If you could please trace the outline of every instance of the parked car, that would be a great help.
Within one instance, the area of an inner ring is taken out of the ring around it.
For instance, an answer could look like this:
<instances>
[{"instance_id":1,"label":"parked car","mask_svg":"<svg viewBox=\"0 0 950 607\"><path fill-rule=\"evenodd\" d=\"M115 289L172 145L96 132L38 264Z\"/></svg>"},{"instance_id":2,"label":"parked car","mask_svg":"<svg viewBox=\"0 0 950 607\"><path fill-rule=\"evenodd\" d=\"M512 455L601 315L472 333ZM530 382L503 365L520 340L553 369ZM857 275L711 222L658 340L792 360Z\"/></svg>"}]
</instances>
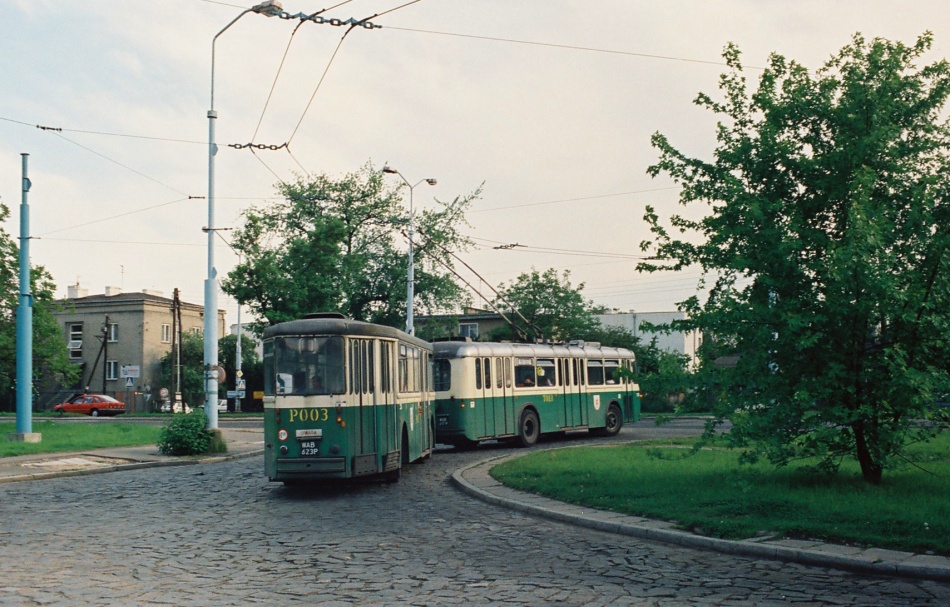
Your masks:
<instances>
[{"instance_id":1,"label":"parked car","mask_svg":"<svg viewBox=\"0 0 950 607\"><path fill-rule=\"evenodd\" d=\"M53 411L63 413L79 413L96 417L101 415L108 416L121 414L126 412L125 404L108 395L100 394L78 394L65 402L54 406Z\"/></svg>"}]
</instances>

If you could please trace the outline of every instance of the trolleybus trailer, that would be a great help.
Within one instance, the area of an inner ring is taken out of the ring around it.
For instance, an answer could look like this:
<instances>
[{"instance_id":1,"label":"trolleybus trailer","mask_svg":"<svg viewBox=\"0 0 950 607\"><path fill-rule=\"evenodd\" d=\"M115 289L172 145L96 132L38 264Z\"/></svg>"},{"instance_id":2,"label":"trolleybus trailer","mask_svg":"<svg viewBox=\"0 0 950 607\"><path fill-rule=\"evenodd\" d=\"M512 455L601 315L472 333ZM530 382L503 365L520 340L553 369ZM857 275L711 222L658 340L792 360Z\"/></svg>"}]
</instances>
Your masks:
<instances>
[{"instance_id":1,"label":"trolleybus trailer","mask_svg":"<svg viewBox=\"0 0 950 607\"><path fill-rule=\"evenodd\" d=\"M436 436L438 443L471 446L483 440L511 438L526 447L535 444L541 434L586 429L595 434L612 436L619 432L623 423L638 421L640 413L639 386L630 379L633 373L620 373L619 369L634 370L634 353L626 349L603 347L593 343L573 342L569 345L523 344L458 341L434 342L434 373Z\"/></svg>"},{"instance_id":2,"label":"trolleybus trailer","mask_svg":"<svg viewBox=\"0 0 950 607\"><path fill-rule=\"evenodd\" d=\"M265 470L270 480L288 483L307 480L347 478L378 474L398 477L401 466L432 454L434 439L430 366L431 346L426 342L390 327L345 319L341 315L327 314L276 324L265 329L263 333Z\"/></svg>"}]
</instances>

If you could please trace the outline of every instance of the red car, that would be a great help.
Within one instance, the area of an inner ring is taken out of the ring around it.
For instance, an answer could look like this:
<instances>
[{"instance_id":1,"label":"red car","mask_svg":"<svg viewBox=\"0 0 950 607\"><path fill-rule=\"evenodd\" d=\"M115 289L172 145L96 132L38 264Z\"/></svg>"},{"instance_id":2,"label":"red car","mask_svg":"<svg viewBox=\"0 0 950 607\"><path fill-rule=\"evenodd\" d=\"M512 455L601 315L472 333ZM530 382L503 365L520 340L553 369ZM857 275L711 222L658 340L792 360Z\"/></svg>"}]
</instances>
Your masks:
<instances>
[{"instance_id":1,"label":"red car","mask_svg":"<svg viewBox=\"0 0 950 607\"><path fill-rule=\"evenodd\" d=\"M94 417L102 415L118 415L126 412L125 404L109 396L100 394L79 394L63 403L54 406L53 410L62 413L80 413L89 415Z\"/></svg>"}]
</instances>

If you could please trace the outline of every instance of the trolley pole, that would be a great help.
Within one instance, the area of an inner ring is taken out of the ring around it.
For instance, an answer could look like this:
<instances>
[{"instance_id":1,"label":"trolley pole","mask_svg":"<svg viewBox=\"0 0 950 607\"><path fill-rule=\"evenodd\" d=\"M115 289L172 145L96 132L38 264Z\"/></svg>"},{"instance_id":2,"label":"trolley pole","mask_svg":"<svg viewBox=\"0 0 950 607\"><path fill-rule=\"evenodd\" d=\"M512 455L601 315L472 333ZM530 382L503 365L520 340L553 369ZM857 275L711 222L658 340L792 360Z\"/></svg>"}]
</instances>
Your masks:
<instances>
[{"instance_id":1,"label":"trolley pole","mask_svg":"<svg viewBox=\"0 0 950 607\"><path fill-rule=\"evenodd\" d=\"M32 358L32 315L33 297L31 293L29 242L30 238L28 195L31 183L28 177L28 154L22 153L22 199L20 209L19 291L19 302L17 310L16 341L16 434L10 435L11 440L23 442L41 442L41 434L32 432L32 411L33 393Z\"/></svg>"}]
</instances>

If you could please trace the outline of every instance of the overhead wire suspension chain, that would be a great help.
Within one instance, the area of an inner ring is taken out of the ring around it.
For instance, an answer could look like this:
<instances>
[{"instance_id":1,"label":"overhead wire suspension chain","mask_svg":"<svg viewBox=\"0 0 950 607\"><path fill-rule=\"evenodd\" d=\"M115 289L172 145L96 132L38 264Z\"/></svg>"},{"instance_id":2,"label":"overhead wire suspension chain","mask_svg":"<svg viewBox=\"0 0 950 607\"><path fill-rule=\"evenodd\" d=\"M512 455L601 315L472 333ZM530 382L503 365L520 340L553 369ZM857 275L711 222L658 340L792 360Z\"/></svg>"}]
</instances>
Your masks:
<instances>
[{"instance_id":1,"label":"overhead wire suspension chain","mask_svg":"<svg viewBox=\"0 0 950 607\"><path fill-rule=\"evenodd\" d=\"M337 18L328 18L317 15L310 15L303 13L292 14L287 12L282 11L276 14L279 18L287 20L298 19L302 21L310 21L319 24L328 24L332 26L340 27L345 26L362 27L366 29L382 29L382 25L375 24L367 20L358 20L351 18L344 20Z\"/></svg>"}]
</instances>

